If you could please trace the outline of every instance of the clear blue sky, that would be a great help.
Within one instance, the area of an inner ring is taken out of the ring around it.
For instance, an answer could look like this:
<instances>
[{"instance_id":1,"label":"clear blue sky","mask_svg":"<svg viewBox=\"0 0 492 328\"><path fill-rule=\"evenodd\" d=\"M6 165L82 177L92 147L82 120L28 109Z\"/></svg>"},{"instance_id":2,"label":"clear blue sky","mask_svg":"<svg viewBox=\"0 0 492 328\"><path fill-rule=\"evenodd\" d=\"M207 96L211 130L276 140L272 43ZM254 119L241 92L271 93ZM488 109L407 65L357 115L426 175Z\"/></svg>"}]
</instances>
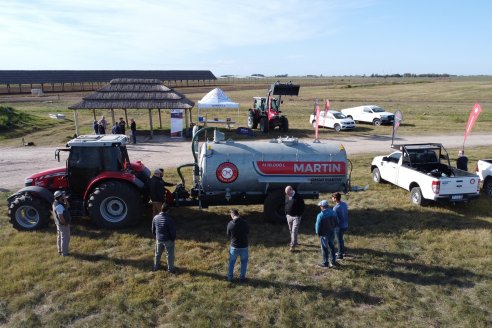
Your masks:
<instances>
[{"instance_id":1,"label":"clear blue sky","mask_svg":"<svg viewBox=\"0 0 492 328\"><path fill-rule=\"evenodd\" d=\"M225 74L246 75L257 73L268 75L282 74L297 75L315 74L340 75L411 73L444 73L460 75L492 75L492 1L484 0L457 1L453 0L344 0L210 0L206 1L166 0L11 0L0 0L0 69L129 69L174 70L199 69L211 70L217 76Z\"/></svg>"}]
</instances>

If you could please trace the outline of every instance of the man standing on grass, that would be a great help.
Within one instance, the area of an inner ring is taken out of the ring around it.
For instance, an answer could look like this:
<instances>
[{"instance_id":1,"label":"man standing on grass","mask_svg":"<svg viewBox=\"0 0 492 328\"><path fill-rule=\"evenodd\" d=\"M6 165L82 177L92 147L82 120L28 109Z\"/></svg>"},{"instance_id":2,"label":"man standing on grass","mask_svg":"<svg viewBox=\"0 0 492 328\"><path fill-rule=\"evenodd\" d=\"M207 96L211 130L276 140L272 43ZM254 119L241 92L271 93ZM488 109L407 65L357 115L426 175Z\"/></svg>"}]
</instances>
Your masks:
<instances>
[{"instance_id":1,"label":"man standing on grass","mask_svg":"<svg viewBox=\"0 0 492 328\"><path fill-rule=\"evenodd\" d=\"M68 201L63 191L57 190L54 194L53 211L54 219L57 229L57 248L59 255L64 256L68 256L70 237L70 228L71 218L70 213L68 209L69 208Z\"/></svg>"},{"instance_id":2,"label":"man standing on grass","mask_svg":"<svg viewBox=\"0 0 492 328\"><path fill-rule=\"evenodd\" d=\"M136 131L137 131L136 127L136 123L134 119L135 118L131 118L131 122L130 126L132 139L133 144L136 144Z\"/></svg>"},{"instance_id":3,"label":"man standing on grass","mask_svg":"<svg viewBox=\"0 0 492 328\"><path fill-rule=\"evenodd\" d=\"M337 264L336 261L334 243L335 231L337 224L337 218L336 214L333 210L329 208L329 204L325 199L319 202L318 206L320 206L320 212L317 216L315 226L315 233L319 236L320 240L323 262L319 266L326 268L326 267L333 268L333 266Z\"/></svg>"},{"instance_id":4,"label":"man standing on grass","mask_svg":"<svg viewBox=\"0 0 492 328\"><path fill-rule=\"evenodd\" d=\"M305 206L302 196L295 192L292 186L287 186L285 189L286 198L285 196L285 212L290 234L291 239L290 244L290 250L291 252L295 251L295 247L297 247L298 243L298 234L302 216Z\"/></svg>"},{"instance_id":5,"label":"man standing on grass","mask_svg":"<svg viewBox=\"0 0 492 328\"><path fill-rule=\"evenodd\" d=\"M341 195L338 191L332 194L332 199L335 204L333 208L337 216L338 220L338 226L336 230L336 236L338 243L338 250L337 259L343 259L345 254L344 239L344 235L348 228L349 223L348 206L345 202L341 201Z\"/></svg>"},{"instance_id":6,"label":"man standing on grass","mask_svg":"<svg viewBox=\"0 0 492 328\"><path fill-rule=\"evenodd\" d=\"M168 213L169 209L168 204L162 204L160 213L153 218L152 225L152 232L155 237L156 242L153 271L156 271L160 269L161 256L164 249L166 250L168 267L167 271L171 273L175 273L174 261L176 232L175 223Z\"/></svg>"},{"instance_id":7,"label":"man standing on grass","mask_svg":"<svg viewBox=\"0 0 492 328\"><path fill-rule=\"evenodd\" d=\"M249 254L248 253L248 243L249 225L246 220L240 217L237 209L231 209L230 214L232 219L227 226L227 234L230 239L229 257L229 261L227 277L227 281L232 281L234 268L237 257L239 256L241 264L240 271L240 282L245 281Z\"/></svg>"}]
</instances>

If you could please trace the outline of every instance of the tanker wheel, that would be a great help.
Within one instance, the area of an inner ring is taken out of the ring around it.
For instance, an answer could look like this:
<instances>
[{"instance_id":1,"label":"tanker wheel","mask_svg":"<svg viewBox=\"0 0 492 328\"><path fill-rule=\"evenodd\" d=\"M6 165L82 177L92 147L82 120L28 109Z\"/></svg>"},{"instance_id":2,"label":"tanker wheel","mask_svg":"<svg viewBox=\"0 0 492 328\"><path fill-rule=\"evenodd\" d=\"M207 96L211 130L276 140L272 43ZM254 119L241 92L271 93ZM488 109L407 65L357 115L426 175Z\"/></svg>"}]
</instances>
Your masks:
<instances>
[{"instance_id":1,"label":"tanker wheel","mask_svg":"<svg viewBox=\"0 0 492 328\"><path fill-rule=\"evenodd\" d=\"M127 183L118 181L113 181L100 184L91 194L88 203L88 209L89 215L99 226L110 229L116 229L130 226L135 223L137 219L141 216L142 210L140 193L133 187Z\"/></svg>"},{"instance_id":2,"label":"tanker wheel","mask_svg":"<svg viewBox=\"0 0 492 328\"><path fill-rule=\"evenodd\" d=\"M267 219L275 223L286 223L285 208L285 195L283 190L276 190L268 193L265 200L264 205L264 213Z\"/></svg>"},{"instance_id":3,"label":"tanker wheel","mask_svg":"<svg viewBox=\"0 0 492 328\"><path fill-rule=\"evenodd\" d=\"M9 204L9 211L10 221L15 229L22 231L32 231L42 229L48 225L50 216L50 207L48 203L37 198L34 198L30 195L22 195L17 197L14 201Z\"/></svg>"},{"instance_id":4,"label":"tanker wheel","mask_svg":"<svg viewBox=\"0 0 492 328\"><path fill-rule=\"evenodd\" d=\"M288 117L283 117L281 118L282 122L280 126L280 131L284 132L288 132L289 128L289 122L287 118Z\"/></svg>"},{"instance_id":5,"label":"tanker wheel","mask_svg":"<svg viewBox=\"0 0 492 328\"><path fill-rule=\"evenodd\" d=\"M253 111L250 111L248 115L248 121L247 123L249 128L254 129L256 129L258 125L258 120L257 120Z\"/></svg>"},{"instance_id":6,"label":"tanker wheel","mask_svg":"<svg viewBox=\"0 0 492 328\"><path fill-rule=\"evenodd\" d=\"M268 133L269 129L269 125L268 118L266 117L261 117L259 121L260 131L263 133Z\"/></svg>"}]
</instances>

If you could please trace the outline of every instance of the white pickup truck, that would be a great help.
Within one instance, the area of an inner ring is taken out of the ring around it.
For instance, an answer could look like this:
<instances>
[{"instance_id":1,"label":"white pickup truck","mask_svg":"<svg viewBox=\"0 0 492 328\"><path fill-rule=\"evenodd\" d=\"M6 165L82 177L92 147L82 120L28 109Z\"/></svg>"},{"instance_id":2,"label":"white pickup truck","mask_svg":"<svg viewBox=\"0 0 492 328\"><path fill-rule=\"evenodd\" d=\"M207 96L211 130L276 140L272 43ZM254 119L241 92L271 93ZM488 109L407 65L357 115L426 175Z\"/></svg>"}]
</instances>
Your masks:
<instances>
[{"instance_id":1,"label":"white pickup truck","mask_svg":"<svg viewBox=\"0 0 492 328\"><path fill-rule=\"evenodd\" d=\"M479 176L481 181L483 181L483 190L487 195L492 197L492 159L484 159L478 161L476 167L476 172L478 176Z\"/></svg>"},{"instance_id":2,"label":"white pickup truck","mask_svg":"<svg viewBox=\"0 0 492 328\"><path fill-rule=\"evenodd\" d=\"M386 111L382 108L378 106L374 105L365 105L363 106L354 107L350 108L342 109L341 112L349 118L355 120L353 121L358 121L371 123L376 126L383 124L392 124L394 120L394 114Z\"/></svg>"},{"instance_id":3,"label":"white pickup truck","mask_svg":"<svg viewBox=\"0 0 492 328\"><path fill-rule=\"evenodd\" d=\"M396 151L386 156L376 156L371 163L371 169L373 180L378 183L386 181L410 191L412 204L425 205L430 201L465 202L479 197L480 180L477 175L455 168L450 165L448 153L441 144L435 143L417 144L396 145L392 146Z\"/></svg>"}]
</instances>

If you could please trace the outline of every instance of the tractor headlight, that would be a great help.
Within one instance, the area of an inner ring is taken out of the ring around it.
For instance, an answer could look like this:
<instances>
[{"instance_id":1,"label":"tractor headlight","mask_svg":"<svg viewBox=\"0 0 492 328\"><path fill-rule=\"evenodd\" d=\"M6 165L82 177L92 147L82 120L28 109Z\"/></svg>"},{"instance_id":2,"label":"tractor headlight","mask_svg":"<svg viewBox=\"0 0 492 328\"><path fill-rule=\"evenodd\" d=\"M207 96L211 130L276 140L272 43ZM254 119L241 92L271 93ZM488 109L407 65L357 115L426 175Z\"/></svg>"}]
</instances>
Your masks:
<instances>
[{"instance_id":1,"label":"tractor headlight","mask_svg":"<svg viewBox=\"0 0 492 328\"><path fill-rule=\"evenodd\" d=\"M24 182L25 186L32 186L33 184L33 179L29 178L26 178Z\"/></svg>"}]
</instances>

